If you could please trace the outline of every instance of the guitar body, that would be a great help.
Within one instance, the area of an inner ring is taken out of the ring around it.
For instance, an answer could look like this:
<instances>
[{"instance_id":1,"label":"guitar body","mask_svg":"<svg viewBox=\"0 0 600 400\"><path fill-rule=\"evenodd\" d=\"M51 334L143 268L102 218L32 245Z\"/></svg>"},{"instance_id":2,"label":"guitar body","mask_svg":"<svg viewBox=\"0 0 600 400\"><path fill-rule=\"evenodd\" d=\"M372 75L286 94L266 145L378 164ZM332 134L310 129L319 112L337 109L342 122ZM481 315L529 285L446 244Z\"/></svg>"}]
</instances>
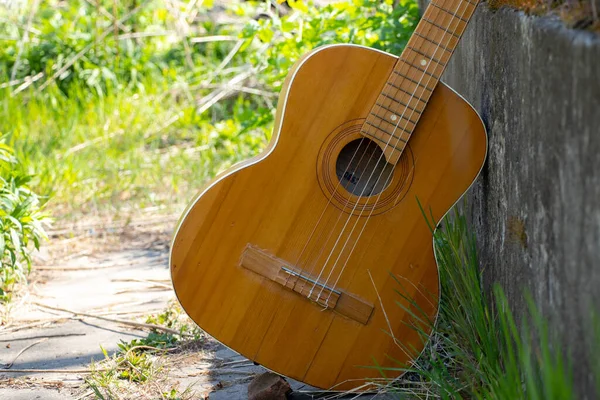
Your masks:
<instances>
[{"instance_id":1,"label":"guitar body","mask_svg":"<svg viewBox=\"0 0 600 400\"><path fill-rule=\"evenodd\" d=\"M227 346L271 370L320 388L365 390L365 380L382 376L374 365L396 367L407 365L418 357L428 339L420 333L429 334L438 314L439 280L432 244L432 235L418 203L438 222L466 191L480 172L486 156L487 138L483 124L472 106L441 82L437 85L401 159L393 168L391 183L376 195L364 196L349 193L340 183L338 156L351 142L359 144L361 127L398 58L386 53L354 45L337 45L320 48L301 59L290 73L281 93L272 141L261 155L232 167L209 183L186 210L173 239L170 262L173 284L182 307L201 328ZM317 296L317 292L328 294L330 304ZM386 373L390 377L401 375L401 371ZM343 171L342 179L354 179Z\"/></svg>"}]
</instances>

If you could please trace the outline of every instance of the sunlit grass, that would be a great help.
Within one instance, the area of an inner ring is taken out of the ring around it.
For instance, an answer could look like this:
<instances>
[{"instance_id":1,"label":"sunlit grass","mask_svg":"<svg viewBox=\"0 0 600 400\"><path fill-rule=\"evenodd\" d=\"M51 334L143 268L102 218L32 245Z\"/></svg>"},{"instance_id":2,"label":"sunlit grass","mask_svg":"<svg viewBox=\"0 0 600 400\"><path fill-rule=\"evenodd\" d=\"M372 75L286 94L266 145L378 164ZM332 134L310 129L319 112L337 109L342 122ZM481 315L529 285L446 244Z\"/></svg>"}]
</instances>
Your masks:
<instances>
[{"instance_id":1,"label":"sunlit grass","mask_svg":"<svg viewBox=\"0 0 600 400\"><path fill-rule=\"evenodd\" d=\"M113 212L132 207L141 208L158 205L180 205L189 199L210 177L231 164L258 152L266 144L266 131L241 132L243 127L229 116L212 123L210 116L199 115L193 102L179 100L169 95L165 87L148 84L145 93L116 92L100 98L89 96L83 91L70 93L69 98L56 92L43 95L11 97L7 93L0 102L0 129L30 173L36 176L34 183L39 193L49 197L51 210L61 216Z\"/></svg>"},{"instance_id":2,"label":"sunlit grass","mask_svg":"<svg viewBox=\"0 0 600 400\"><path fill-rule=\"evenodd\" d=\"M0 92L0 133L15 149L29 173L34 175L33 188L49 199L48 209L58 221L99 214L116 215L122 211L156 206L182 208L207 180L231 164L256 154L264 147L270 136L277 94L288 71L298 58L315 47L330 43L354 43L376 47L399 54L414 29L418 16L417 5L413 0L336 2L320 7L295 1L289 13L274 12L269 4L264 2L198 3L192 12L173 9L168 1L153 0L142 7L101 1L95 8L91 2L81 0L72 2L41 2L31 21L25 9L0 22L0 29L9 37L18 36L17 24L33 23L32 39L24 43L19 57L19 40L0 50L0 84L8 87ZM150 36L138 41L120 32L104 36L96 43L98 31L114 31L110 16L113 11L121 17L134 13L124 24L126 30ZM23 91L17 89L20 82L40 74L45 75ZM182 38L169 34L153 36L158 28L168 32L186 31ZM14 71L19 83L8 84ZM211 39L225 36L233 39ZM269 17L257 19L258 14Z\"/></svg>"}]
</instances>

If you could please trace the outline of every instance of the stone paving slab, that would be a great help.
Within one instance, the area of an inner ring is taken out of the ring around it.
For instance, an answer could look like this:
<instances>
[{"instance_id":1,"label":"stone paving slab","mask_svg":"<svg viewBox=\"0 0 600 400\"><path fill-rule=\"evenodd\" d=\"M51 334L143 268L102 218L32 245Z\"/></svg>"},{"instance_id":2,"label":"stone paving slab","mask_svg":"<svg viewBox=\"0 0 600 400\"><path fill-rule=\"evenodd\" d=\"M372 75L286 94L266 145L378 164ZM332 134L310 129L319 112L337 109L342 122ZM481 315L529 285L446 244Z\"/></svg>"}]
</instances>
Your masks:
<instances>
[{"instance_id":1,"label":"stone paving slab","mask_svg":"<svg viewBox=\"0 0 600 400\"><path fill-rule=\"evenodd\" d=\"M12 361L21 350L34 343L39 342L22 354L14 363L11 369L80 369L87 368L91 361L101 361L104 357L100 345L110 354L118 350L117 344L120 340L129 341L147 336L146 332L132 330L117 324L104 321L85 320L87 321L70 321L47 328L35 329L30 329L0 336L0 363L5 365ZM57 335L77 335L75 336L49 337ZM21 376L26 374L10 374L11 377ZM8 375L0 370L0 377ZM25 375L31 376L36 374L29 373Z\"/></svg>"},{"instance_id":2,"label":"stone paving slab","mask_svg":"<svg viewBox=\"0 0 600 400\"><path fill-rule=\"evenodd\" d=\"M131 319L132 315L162 312L174 296L172 289L168 288L169 274L166 252L137 249L112 252L99 257L76 257L61 265L67 268L83 268L48 272L38 272L38 283L31 288L25 303L12 313L13 324L0 331L0 363L5 365L13 361L19 352L34 343L39 342L22 353L14 363L10 370L23 369L88 369L92 360L99 361L104 358L100 345L110 354L118 350L118 342L147 337L147 331L137 330L117 323L91 318L73 319L73 314L38 306L42 305L119 319ZM23 388L21 382L12 387L6 383L0 383L0 399L58 399L72 399L69 389L48 387ZM28 383L35 385L50 381L68 381L82 386L84 374L63 373L7 373L0 370L0 379L13 378L32 378ZM11 332L12 327L28 324L32 321L55 319L49 326L37 327Z\"/></svg>"},{"instance_id":3,"label":"stone paving slab","mask_svg":"<svg viewBox=\"0 0 600 400\"><path fill-rule=\"evenodd\" d=\"M48 389L40 388L31 389L27 388L0 388L0 399L15 400L56 400L75 399L72 396L71 390L67 389L52 390Z\"/></svg>"}]
</instances>

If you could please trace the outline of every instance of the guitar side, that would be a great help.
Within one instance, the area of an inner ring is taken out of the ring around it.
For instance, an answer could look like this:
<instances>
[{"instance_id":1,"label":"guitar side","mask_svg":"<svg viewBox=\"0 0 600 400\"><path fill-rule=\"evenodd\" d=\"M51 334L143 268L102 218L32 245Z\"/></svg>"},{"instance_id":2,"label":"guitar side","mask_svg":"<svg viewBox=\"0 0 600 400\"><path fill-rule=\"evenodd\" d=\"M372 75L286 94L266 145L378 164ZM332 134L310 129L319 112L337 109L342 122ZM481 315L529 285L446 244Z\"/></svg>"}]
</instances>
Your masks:
<instances>
[{"instance_id":1,"label":"guitar side","mask_svg":"<svg viewBox=\"0 0 600 400\"><path fill-rule=\"evenodd\" d=\"M469 104L442 83L438 85L410 141L410 151L406 151L403 167L407 172L382 192L383 198L398 199L374 213L365 226L361 223L366 218L332 205L332 195L327 192L327 176L332 170L326 144L343 135L352 140L352 129L364 120L397 60L395 56L355 45L336 45L317 49L298 62L286 81L280 98L273 137L265 152L232 168L211 181L189 206L180 222L172 245L170 262L173 283L178 298L186 312L209 334L246 357L274 371L321 388L349 389L360 386L366 378L379 376L378 370L359 366L398 366L391 358L406 364L416 358L424 346L423 338L409 325L416 323L407 308L433 322L437 315L439 296L438 273L431 243L432 238L416 199L439 220L469 187L480 171L486 156L487 137L481 120ZM244 256L250 246L265 254L264 260L275 260L294 269L300 263L314 280L329 250L319 253L319 236L327 245L328 232L334 232L334 240L345 221L360 227L349 236L350 245L332 256L349 262L324 270L322 276L338 277L335 287L370 311L357 315L327 310L269 276L245 267ZM414 304L408 302L394 290L402 291ZM390 330L399 341L391 339ZM428 332L431 327L419 326Z\"/></svg>"}]
</instances>

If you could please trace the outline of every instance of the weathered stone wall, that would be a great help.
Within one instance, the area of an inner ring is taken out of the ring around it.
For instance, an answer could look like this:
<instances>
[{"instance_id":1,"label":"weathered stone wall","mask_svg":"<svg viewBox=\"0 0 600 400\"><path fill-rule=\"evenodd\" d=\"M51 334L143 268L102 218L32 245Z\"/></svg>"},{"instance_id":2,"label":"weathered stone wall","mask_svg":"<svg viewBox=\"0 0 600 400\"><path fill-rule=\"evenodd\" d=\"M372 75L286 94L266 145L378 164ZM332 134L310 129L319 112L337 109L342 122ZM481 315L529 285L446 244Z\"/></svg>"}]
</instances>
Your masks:
<instances>
[{"instance_id":1,"label":"weathered stone wall","mask_svg":"<svg viewBox=\"0 0 600 400\"><path fill-rule=\"evenodd\" d=\"M560 333L571 352L576 370L576 382L584 397L593 398L593 379L589 361L590 315L593 308L600 314L600 35L567 29L557 20L533 17L508 9L492 11L483 3L478 8L444 76L443 80L470 101L479 112L488 130L489 140L488 160L482 174L469 194L470 214L477 237L486 285L497 282L503 286L517 315L525 312L524 290L529 291L545 316L550 318L552 329Z\"/></svg>"}]
</instances>

